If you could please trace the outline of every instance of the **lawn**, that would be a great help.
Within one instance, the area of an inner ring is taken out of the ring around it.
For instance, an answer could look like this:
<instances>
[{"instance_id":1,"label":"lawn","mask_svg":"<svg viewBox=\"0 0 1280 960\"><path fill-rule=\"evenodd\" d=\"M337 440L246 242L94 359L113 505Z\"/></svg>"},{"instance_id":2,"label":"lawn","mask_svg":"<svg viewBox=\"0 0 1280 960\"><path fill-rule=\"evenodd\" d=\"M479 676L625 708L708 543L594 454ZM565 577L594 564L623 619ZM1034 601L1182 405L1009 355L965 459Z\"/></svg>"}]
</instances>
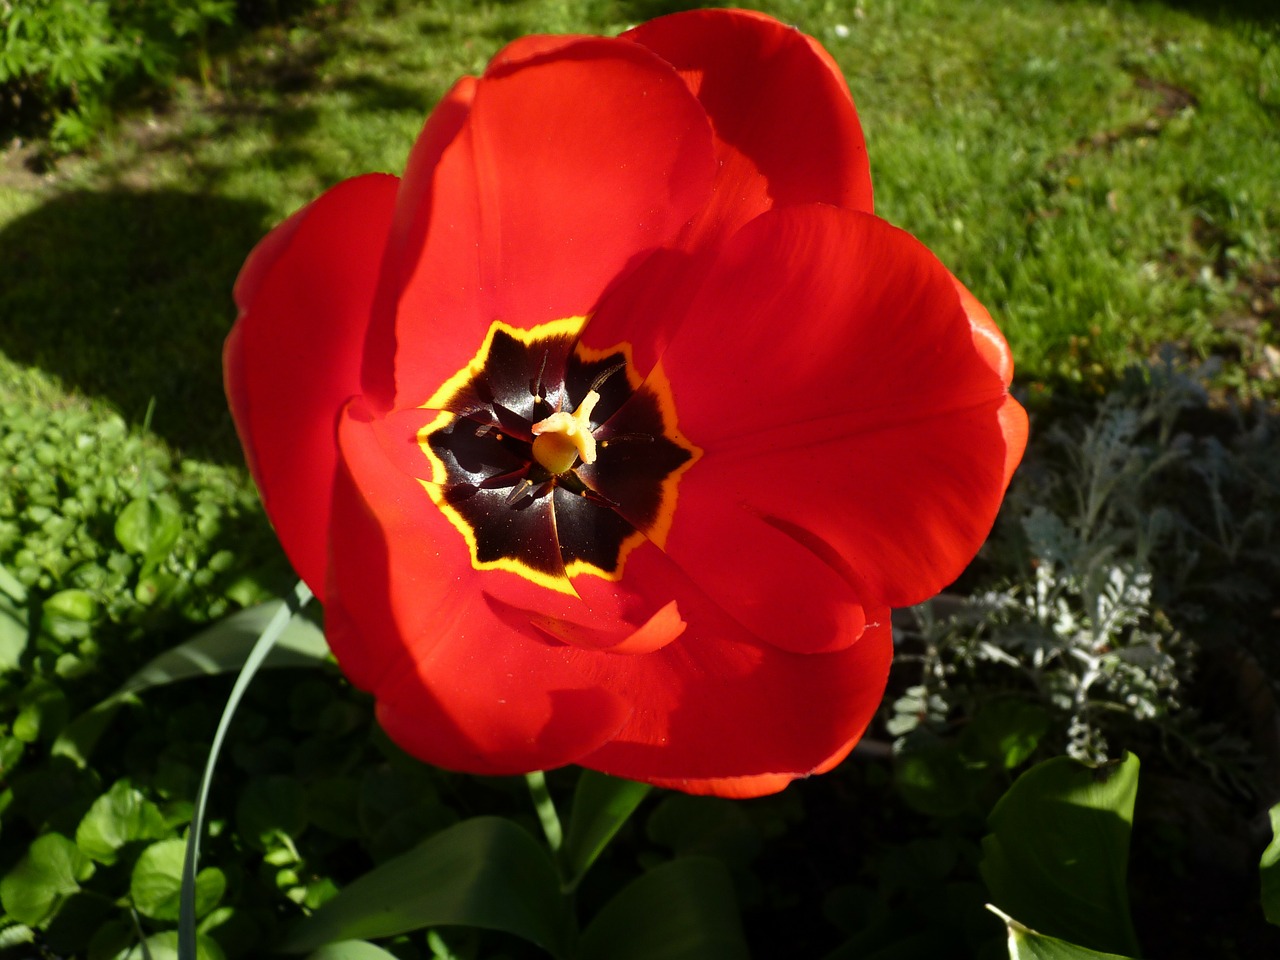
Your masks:
<instances>
[{"instance_id":1,"label":"lawn","mask_svg":"<svg viewBox=\"0 0 1280 960\"><path fill-rule=\"evenodd\" d=\"M1257 957L1280 947L1258 904L1257 861L1269 838L1265 809L1280 796L1280 743L1274 736L1280 658L1273 650L1280 568L1274 549L1280 504L1280 20L1260 2L1052 0L773 0L758 7L820 40L845 71L867 135L878 214L920 238L991 309L1015 352L1015 391L1033 413L1031 450L987 549L943 601L896 615L900 654L869 746L836 771L767 800L743 803L651 795L579 893L578 909L589 917L641 868L700 853L727 865L756 957L1000 956L1004 943L977 869L990 808L1026 764L1065 753L1097 761L1135 751L1143 761L1129 888L1138 939L1151 957ZM0 157L0 878L0 956L134 957L141 938L166 957L176 925L171 863L229 682L219 678L160 685L130 702L90 757L55 748L68 725L155 656L235 611L284 594L293 580L248 481L222 390L221 347L235 316L229 291L245 255L269 228L340 180L367 171L399 172L428 111L460 74L480 72L503 43L527 33L611 33L686 5L655 0L343 1L214 42L205 68L115 105L116 119L82 153L54 155L37 139L14 140ZM261 677L240 712L213 800L201 926L207 956L250 957L360 873L473 814L497 814L537 828L521 780L469 778L428 769L398 753L372 725L370 704L331 671L310 669ZM537 956L513 935L442 927L383 942L400 958ZM550 776L552 795L566 802L576 780L565 771ZM161 881L139 891L137 863L144 859Z\"/></svg>"}]
</instances>

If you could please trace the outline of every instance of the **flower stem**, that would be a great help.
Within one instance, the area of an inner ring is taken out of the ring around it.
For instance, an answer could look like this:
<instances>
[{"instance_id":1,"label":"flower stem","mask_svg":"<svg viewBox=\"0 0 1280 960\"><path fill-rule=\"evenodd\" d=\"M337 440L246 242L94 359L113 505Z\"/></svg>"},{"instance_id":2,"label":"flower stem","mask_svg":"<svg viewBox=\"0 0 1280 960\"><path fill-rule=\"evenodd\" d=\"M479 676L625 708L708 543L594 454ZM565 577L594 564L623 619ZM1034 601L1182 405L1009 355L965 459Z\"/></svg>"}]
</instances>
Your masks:
<instances>
[{"instance_id":1,"label":"flower stem","mask_svg":"<svg viewBox=\"0 0 1280 960\"><path fill-rule=\"evenodd\" d=\"M563 833L560 821L546 784L545 774L541 771L534 771L525 775L534 805L552 853L558 853L562 843Z\"/></svg>"}]
</instances>

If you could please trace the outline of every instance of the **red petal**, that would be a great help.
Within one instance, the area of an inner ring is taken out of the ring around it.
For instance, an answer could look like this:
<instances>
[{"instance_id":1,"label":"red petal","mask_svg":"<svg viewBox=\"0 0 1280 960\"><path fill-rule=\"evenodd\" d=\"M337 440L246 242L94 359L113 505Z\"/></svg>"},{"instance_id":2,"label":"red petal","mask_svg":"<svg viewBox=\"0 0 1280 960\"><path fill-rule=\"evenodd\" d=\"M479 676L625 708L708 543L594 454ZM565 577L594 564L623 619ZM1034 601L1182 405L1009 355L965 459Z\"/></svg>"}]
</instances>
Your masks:
<instances>
[{"instance_id":1,"label":"red petal","mask_svg":"<svg viewBox=\"0 0 1280 960\"><path fill-rule=\"evenodd\" d=\"M673 320L707 265L706 254L752 218L776 205L822 203L871 212L872 191L867 152L855 109L841 70L815 40L765 15L748 11L712 9L678 13L652 20L622 35L658 53L676 68L707 111L715 136L717 172L712 198L681 236L678 249L649 260L609 296L629 303L629 316L643 317L643 326L618 325L619 313L603 308L584 333L584 343L601 350L625 341L633 343L635 364L646 371L661 353L673 331Z\"/></svg>"},{"instance_id":2,"label":"red petal","mask_svg":"<svg viewBox=\"0 0 1280 960\"><path fill-rule=\"evenodd\" d=\"M975 345L988 365L999 374L1007 387L1012 381L1013 361L1007 342L986 309L963 284L953 278L962 306L970 320ZM1019 403L1011 397L1006 397L998 412L1002 432L1006 439L1006 457L1004 471L1004 484L1006 488L1025 450L1029 426L1026 413Z\"/></svg>"},{"instance_id":3,"label":"red petal","mask_svg":"<svg viewBox=\"0 0 1280 960\"><path fill-rule=\"evenodd\" d=\"M600 661L600 682L627 695L635 707L632 717L608 745L576 762L618 776L662 784L693 792L711 792L726 795L757 795L781 789L788 781L824 769L846 754L874 715L884 691L892 650L888 610L881 610L857 643L839 652L810 655L788 653L754 639L705 599L698 603L689 585L682 587L680 603L689 625L683 637L654 655ZM652 575L658 566L655 559L645 574Z\"/></svg>"},{"instance_id":4,"label":"red petal","mask_svg":"<svg viewBox=\"0 0 1280 960\"><path fill-rule=\"evenodd\" d=\"M791 782L804 776L825 773L834 768L847 757L861 738L861 730L858 735L841 746L835 753L813 769L800 775L790 774L764 774L751 776L698 780L652 780L655 785L698 795L711 795L737 799L749 799L777 793L786 788Z\"/></svg>"},{"instance_id":5,"label":"red petal","mask_svg":"<svg viewBox=\"0 0 1280 960\"><path fill-rule=\"evenodd\" d=\"M769 576L779 577L779 587L762 604L842 605L822 591L796 596L794 570L758 536L762 520L826 563L863 601L898 606L920 601L953 580L981 545L995 517L1009 468L1021 448L1000 369L992 369L993 352L975 346L975 334L949 274L917 240L873 217L820 206L772 211L746 227L728 246L663 359L683 433L704 450L703 458L683 478L667 551L737 616L731 580L738 574L766 591ZM720 538L737 523L748 537L730 550Z\"/></svg>"},{"instance_id":6,"label":"red petal","mask_svg":"<svg viewBox=\"0 0 1280 960\"><path fill-rule=\"evenodd\" d=\"M370 175L341 183L272 231L251 253L236 283L235 297L240 313L224 349L225 382L229 401L246 457L269 516L295 569L318 596L323 597L330 491L337 459L335 436L338 414L347 397L359 392L361 354L398 182L393 176Z\"/></svg>"},{"instance_id":7,"label":"red petal","mask_svg":"<svg viewBox=\"0 0 1280 960\"><path fill-rule=\"evenodd\" d=\"M467 119L434 164L406 173L405 202L412 198L416 226L403 248L395 250L397 276L406 280L396 308L397 384L405 406L420 403L469 361L495 318L522 329L558 318L587 315L613 280L673 236L706 201L714 166L709 129L702 109L670 67L650 52L625 41L592 38L561 45L526 42L500 54L477 86Z\"/></svg>"},{"instance_id":8,"label":"red petal","mask_svg":"<svg viewBox=\"0 0 1280 960\"><path fill-rule=\"evenodd\" d=\"M712 242L726 238L739 227L774 205L820 202L871 212L872 189L865 143L849 89L839 68L817 41L763 14L734 10L701 10L673 14L650 21L622 35L656 52L676 68L707 111L715 134L719 169L714 197L693 232Z\"/></svg>"}]
</instances>

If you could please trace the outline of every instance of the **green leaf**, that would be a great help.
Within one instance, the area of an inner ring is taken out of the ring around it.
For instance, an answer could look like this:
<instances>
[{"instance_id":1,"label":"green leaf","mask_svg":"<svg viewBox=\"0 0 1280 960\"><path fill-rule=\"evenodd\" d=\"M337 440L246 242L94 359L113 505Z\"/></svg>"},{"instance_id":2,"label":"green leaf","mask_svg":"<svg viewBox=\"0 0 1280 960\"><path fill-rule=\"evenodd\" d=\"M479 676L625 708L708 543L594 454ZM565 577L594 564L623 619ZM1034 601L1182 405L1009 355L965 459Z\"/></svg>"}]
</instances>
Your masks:
<instances>
[{"instance_id":1,"label":"green leaf","mask_svg":"<svg viewBox=\"0 0 1280 960\"><path fill-rule=\"evenodd\" d=\"M582 935L575 957L579 960L746 960L749 956L730 875L724 864L711 858L692 857L675 860L654 869L629 884L602 908Z\"/></svg>"},{"instance_id":2,"label":"green leaf","mask_svg":"<svg viewBox=\"0 0 1280 960\"><path fill-rule=\"evenodd\" d=\"M131 878L130 892L134 905L142 915L153 919L174 921L179 918L180 897L186 842L176 837L152 844L143 851L134 867ZM216 906L225 891L226 881L221 871L214 868L206 868L195 877L195 913L197 917L205 915Z\"/></svg>"},{"instance_id":3,"label":"green leaf","mask_svg":"<svg viewBox=\"0 0 1280 960\"><path fill-rule=\"evenodd\" d=\"M1270 808L1270 817L1273 834L1273 839L1263 853L1260 863L1261 885L1261 898L1265 916L1270 923L1280 925L1280 803Z\"/></svg>"},{"instance_id":4,"label":"green leaf","mask_svg":"<svg viewBox=\"0 0 1280 960\"><path fill-rule=\"evenodd\" d=\"M191 678L233 672L241 669L260 635L284 604L283 600L275 600L233 614L180 645L156 657L132 676L109 697L76 718L62 730L51 748L54 755L66 757L84 767L95 746L110 724L121 704L129 697L150 688ZM293 617L267 656L265 665L276 667L314 666L328 663L328 650L321 628L304 617Z\"/></svg>"},{"instance_id":5,"label":"green leaf","mask_svg":"<svg viewBox=\"0 0 1280 960\"><path fill-rule=\"evenodd\" d=\"M103 795L96 800L81 821L76 832L76 845L88 856L100 863L113 864L120 849L129 842L162 839L168 832L168 826L158 807L132 786L128 780L119 780Z\"/></svg>"},{"instance_id":6,"label":"green leaf","mask_svg":"<svg viewBox=\"0 0 1280 960\"><path fill-rule=\"evenodd\" d=\"M137 498L128 504L117 518L114 532L119 543L126 551L143 556L147 562L153 563L166 557L182 533L182 518L178 507L168 497Z\"/></svg>"},{"instance_id":7,"label":"green leaf","mask_svg":"<svg viewBox=\"0 0 1280 960\"><path fill-rule=\"evenodd\" d=\"M1139 948L1129 912L1126 882L1129 840L1139 767L1138 759L1131 754L1121 761L1094 768L1063 756L1038 764L1022 775L996 805L987 821L991 832L983 839L983 858L980 869L995 904L1037 931L1097 950L1136 955Z\"/></svg>"},{"instance_id":8,"label":"green leaf","mask_svg":"<svg viewBox=\"0 0 1280 960\"><path fill-rule=\"evenodd\" d=\"M969 724L965 728L961 737L961 749L966 755L1010 770L1020 765L1030 757L1049 728L1050 720L1048 712L1037 704L1009 698L1000 698L983 705Z\"/></svg>"},{"instance_id":9,"label":"green leaf","mask_svg":"<svg viewBox=\"0 0 1280 960\"><path fill-rule=\"evenodd\" d=\"M560 893L559 878L547 852L528 832L503 818L481 817L460 822L361 877L295 927L282 949L297 954L344 940L385 937L433 926L458 925L500 930L522 937L561 958L567 953L568 903Z\"/></svg>"},{"instance_id":10,"label":"green leaf","mask_svg":"<svg viewBox=\"0 0 1280 960\"><path fill-rule=\"evenodd\" d=\"M306 960L398 960L394 955L366 941L358 940L349 940L326 946L310 954Z\"/></svg>"},{"instance_id":11,"label":"green leaf","mask_svg":"<svg viewBox=\"0 0 1280 960\"><path fill-rule=\"evenodd\" d=\"M26 589L0 564L0 673L16 669L20 666L21 657L27 645L30 633L26 603Z\"/></svg>"},{"instance_id":12,"label":"green leaf","mask_svg":"<svg viewBox=\"0 0 1280 960\"><path fill-rule=\"evenodd\" d=\"M1132 960L1121 955L1096 951L1059 939L1043 935L1027 927L988 904L989 909L1005 922L1008 930L1008 947L1010 960Z\"/></svg>"},{"instance_id":13,"label":"green leaf","mask_svg":"<svg viewBox=\"0 0 1280 960\"><path fill-rule=\"evenodd\" d=\"M56 833L48 833L36 839L31 845L28 852L0 882L0 903L8 915L19 922L34 926L48 918L64 898L80 890L80 883L88 879L94 871L94 865L69 838Z\"/></svg>"},{"instance_id":14,"label":"green leaf","mask_svg":"<svg viewBox=\"0 0 1280 960\"><path fill-rule=\"evenodd\" d=\"M25 603L27 599L27 589L4 565L0 563L0 594L6 595L16 603L21 604Z\"/></svg>"},{"instance_id":15,"label":"green leaf","mask_svg":"<svg viewBox=\"0 0 1280 960\"><path fill-rule=\"evenodd\" d=\"M576 887L592 864L650 791L649 785L612 777L590 770L583 770L576 786L563 855L570 887Z\"/></svg>"}]
</instances>

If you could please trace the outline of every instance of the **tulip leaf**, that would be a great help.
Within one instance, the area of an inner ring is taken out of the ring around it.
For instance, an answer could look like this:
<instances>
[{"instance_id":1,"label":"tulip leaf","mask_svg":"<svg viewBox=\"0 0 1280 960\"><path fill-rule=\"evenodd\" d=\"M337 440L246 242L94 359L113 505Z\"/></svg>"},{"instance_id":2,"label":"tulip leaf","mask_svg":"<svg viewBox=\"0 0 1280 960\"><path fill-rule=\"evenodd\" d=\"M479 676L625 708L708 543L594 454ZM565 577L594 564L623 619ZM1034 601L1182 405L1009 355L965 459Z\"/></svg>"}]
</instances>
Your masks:
<instances>
[{"instance_id":1,"label":"tulip leaf","mask_svg":"<svg viewBox=\"0 0 1280 960\"><path fill-rule=\"evenodd\" d=\"M244 664L259 637L284 604L284 600L274 600L235 613L202 631L191 639L157 656L139 670L111 695L76 718L62 730L51 748L54 755L67 757L80 766L85 766L94 748L127 698L150 688L192 678L238 671ZM278 667L311 666L328 662L328 650L321 628L305 617L293 617L268 655L265 665Z\"/></svg>"},{"instance_id":2,"label":"tulip leaf","mask_svg":"<svg viewBox=\"0 0 1280 960\"><path fill-rule=\"evenodd\" d=\"M1280 925L1280 803L1270 808L1270 816L1273 838L1262 855L1260 863L1261 885L1261 898L1265 916L1270 923Z\"/></svg>"},{"instance_id":3,"label":"tulip leaf","mask_svg":"<svg viewBox=\"0 0 1280 960\"><path fill-rule=\"evenodd\" d=\"M1063 940L1042 934L1030 929L988 904L989 909L1005 922L1008 932L1008 947L1010 960L1132 960L1119 954L1098 952Z\"/></svg>"},{"instance_id":4,"label":"tulip leaf","mask_svg":"<svg viewBox=\"0 0 1280 960\"><path fill-rule=\"evenodd\" d=\"M221 748L238 706L259 668L265 663L278 642L314 596L304 582L295 583L293 595L277 607L256 638L244 660L225 704L210 746L196 796L180 876L178 946L179 960L197 960L198 940L195 924L201 896L200 879L207 871L196 874L208 798Z\"/></svg>"},{"instance_id":5,"label":"tulip leaf","mask_svg":"<svg viewBox=\"0 0 1280 960\"><path fill-rule=\"evenodd\" d=\"M531 942L562 958L568 951L568 901L561 895L558 875L547 851L530 834L509 820L493 817L467 819L431 837L408 852L385 862L349 885L294 928L281 949L298 954L345 940L393 936L427 927L458 925L505 931Z\"/></svg>"},{"instance_id":6,"label":"tulip leaf","mask_svg":"<svg viewBox=\"0 0 1280 960\"><path fill-rule=\"evenodd\" d=\"M650 790L649 785L612 777L590 770L583 770L575 791L563 856L570 887L575 887L612 838L632 814Z\"/></svg>"},{"instance_id":7,"label":"tulip leaf","mask_svg":"<svg viewBox=\"0 0 1280 960\"><path fill-rule=\"evenodd\" d=\"M1138 954L1137 940L1129 912L1126 882L1130 830L1140 762L1131 753L1125 759L1094 768L1064 756L1042 762L1021 775L996 805L987 821L991 832L983 839L981 872L996 906L1039 932L1100 951L1131 955Z\"/></svg>"},{"instance_id":8,"label":"tulip leaf","mask_svg":"<svg viewBox=\"0 0 1280 960\"><path fill-rule=\"evenodd\" d=\"M729 871L720 861L705 856L677 859L652 870L629 884L604 906L582 934L576 960L746 960L749 956Z\"/></svg>"}]
</instances>

